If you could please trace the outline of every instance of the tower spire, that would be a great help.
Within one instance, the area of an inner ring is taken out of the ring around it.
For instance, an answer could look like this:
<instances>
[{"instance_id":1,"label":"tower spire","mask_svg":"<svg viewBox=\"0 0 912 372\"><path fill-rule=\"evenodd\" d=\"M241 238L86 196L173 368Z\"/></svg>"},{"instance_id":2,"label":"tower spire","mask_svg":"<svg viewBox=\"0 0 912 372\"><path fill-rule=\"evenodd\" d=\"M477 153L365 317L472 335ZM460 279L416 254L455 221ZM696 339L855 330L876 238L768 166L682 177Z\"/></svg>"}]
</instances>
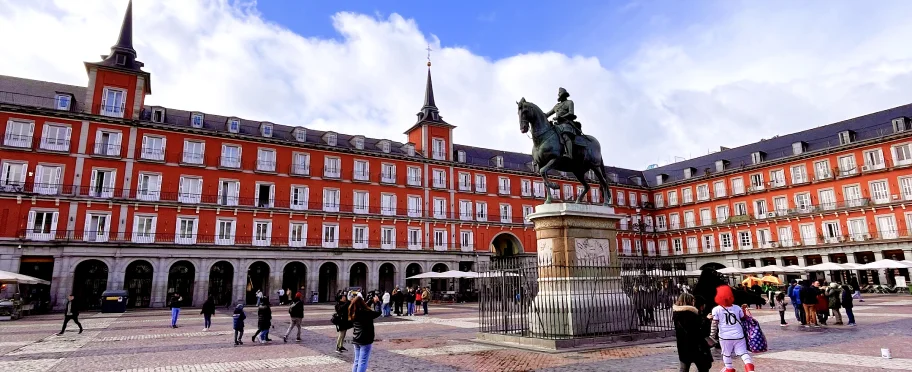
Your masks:
<instances>
[{"instance_id":1,"label":"tower spire","mask_svg":"<svg viewBox=\"0 0 912 372\"><path fill-rule=\"evenodd\" d=\"M144 64L136 60L137 54L133 47L132 38L132 0L129 0L120 31L116 44L111 47L111 51L109 55L102 56L103 61L100 64L107 66L127 69L136 71L140 71Z\"/></svg>"},{"instance_id":2,"label":"tower spire","mask_svg":"<svg viewBox=\"0 0 912 372\"><path fill-rule=\"evenodd\" d=\"M428 69L425 93L424 103L421 111L417 114L418 118L417 123L426 122L445 123L439 114L439 110L436 105L435 100L431 72L431 66L430 55L431 49L429 44L427 48L428 54L428 61L427 63Z\"/></svg>"}]
</instances>

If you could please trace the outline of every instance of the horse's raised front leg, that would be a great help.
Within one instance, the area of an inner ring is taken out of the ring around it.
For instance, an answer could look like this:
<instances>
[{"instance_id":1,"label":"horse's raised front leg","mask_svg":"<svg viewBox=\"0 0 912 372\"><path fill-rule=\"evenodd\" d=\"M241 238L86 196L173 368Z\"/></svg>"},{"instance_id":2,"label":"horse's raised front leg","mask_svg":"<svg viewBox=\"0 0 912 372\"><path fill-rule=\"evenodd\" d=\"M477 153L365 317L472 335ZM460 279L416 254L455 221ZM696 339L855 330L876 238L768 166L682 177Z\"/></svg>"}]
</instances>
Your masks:
<instances>
[{"instance_id":1,"label":"horse's raised front leg","mask_svg":"<svg viewBox=\"0 0 912 372\"><path fill-rule=\"evenodd\" d=\"M557 159L553 158L538 170L540 174L543 179L546 190L545 204L551 204L551 189L558 189L560 186L553 182L549 179L547 174L551 169L555 163Z\"/></svg>"}]
</instances>

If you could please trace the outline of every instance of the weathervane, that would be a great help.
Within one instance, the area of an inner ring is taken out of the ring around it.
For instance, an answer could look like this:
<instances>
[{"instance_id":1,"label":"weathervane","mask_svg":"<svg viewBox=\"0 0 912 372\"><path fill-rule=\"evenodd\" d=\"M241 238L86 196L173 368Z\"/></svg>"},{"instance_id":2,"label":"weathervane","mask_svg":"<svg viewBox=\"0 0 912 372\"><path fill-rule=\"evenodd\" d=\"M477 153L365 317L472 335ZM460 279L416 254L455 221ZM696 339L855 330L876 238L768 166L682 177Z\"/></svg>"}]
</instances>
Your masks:
<instances>
[{"instance_id":1,"label":"weathervane","mask_svg":"<svg viewBox=\"0 0 912 372\"><path fill-rule=\"evenodd\" d=\"M426 49L427 51L427 60L428 60L427 64L430 68L431 65L430 54L432 50L430 46L430 44L429 43Z\"/></svg>"}]
</instances>

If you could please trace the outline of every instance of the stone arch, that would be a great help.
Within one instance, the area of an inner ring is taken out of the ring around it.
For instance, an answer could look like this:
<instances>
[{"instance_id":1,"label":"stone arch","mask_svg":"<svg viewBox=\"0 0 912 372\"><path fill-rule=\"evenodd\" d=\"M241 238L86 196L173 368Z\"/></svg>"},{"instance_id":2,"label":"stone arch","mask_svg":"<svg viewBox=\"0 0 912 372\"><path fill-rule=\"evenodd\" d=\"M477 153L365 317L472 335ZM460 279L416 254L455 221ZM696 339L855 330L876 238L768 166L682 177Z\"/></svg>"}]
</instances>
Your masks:
<instances>
[{"instance_id":1,"label":"stone arch","mask_svg":"<svg viewBox=\"0 0 912 372\"><path fill-rule=\"evenodd\" d=\"M378 279L379 289L381 292L386 291L392 292L395 287L396 273L400 272L397 264L389 262L383 262L378 268Z\"/></svg>"},{"instance_id":2,"label":"stone arch","mask_svg":"<svg viewBox=\"0 0 912 372\"><path fill-rule=\"evenodd\" d=\"M494 236L489 244L491 252L498 257L508 257L522 254L524 251L521 241L516 235L508 231L502 231Z\"/></svg>"},{"instance_id":3,"label":"stone arch","mask_svg":"<svg viewBox=\"0 0 912 372\"><path fill-rule=\"evenodd\" d=\"M96 309L100 307L102 294L106 289L109 276L109 264L100 259L84 259L77 263L74 268L72 293L83 305L89 309Z\"/></svg>"},{"instance_id":4,"label":"stone arch","mask_svg":"<svg viewBox=\"0 0 912 372\"><path fill-rule=\"evenodd\" d=\"M436 292L447 291L448 285L451 280L442 278L440 279L431 279L430 282L431 291ZM433 272L445 272L450 270L449 266L445 263L436 263L431 270Z\"/></svg>"},{"instance_id":5,"label":"stone arch","mask_svg":"<svg viewBox=\"0 0 912 372\"><path fill-rule=\"evenodd\" d=\"M359 261L350 265L349 270L349 276L348 287L359 287L362 291L366 291L370 290L367 286L367 278L370 270L367 264L363 262Z\"/></svg>"},{"instance_id":6,"label":"stone arch","mask_svg":"<svg viewBox=\"0 0 912 372\"><path fill-rule=\"evenodd\" d=\"M270 285L270 277L271 267L266 261L258 260L248 264L246 275L246 293L245 300L248 305L257 304L257 299L256 294L258 290L262 291L263 297L267 297L271 294Z\"/></svg>"},{"instance_id":7,"label":"stone arch","mask_svg":"<svg viewBox=\"0 0 912 372\"><path fill-rule=\"evenodd\" d=\"M423 265L419 263L413 263L406 265L406 273L405 277L407 278L425 272ZM406 279L406 286L409 287L420 285L420 279Z\"/></svg>"},{"instance_id":8,"label":"stone arch","mask_svg":"<svg viewBox=\"0 0 912 372\"><path fill-rule=\"evenodd\" d=\"M188 260L177 260L169 265L166 292L169 299L175 292L183 298L183 304L192 304L195 286L196 265Z\"/></svg>"},{"instance_id":9,"label":"stone arch","mask_svg":"<svg viewBox=\"0 0 912 372\"><path fill-rule=\"evenodd\" d=\"M306 293L308 268L306 264L300 261L288 261L283 268L282 283L282 287L287 290L290 290L291 293L286 293L286 300L290 300L294 298L295 294L300 292L305 300L307 298Z\"/></svg>"},{"instance_id":10,"label":"stone arch","mask_svg":"<svg viewBox=\"0 0 912 372\"><path fill-rule=\"evenodd\" d=\"M127 307L149 307L151 303L153 279L155 272L154 265L147 260L143 259L134 259L126 265L124 273L124 284L123 289L129 291L129 296L127 302Z\"/></svg>"},{"instance_id":11,"label":"stone arch","mask_svg":"<svg viewBox=\"0 0 912 372\"><path fill-rule=\"evenodd\" d=\"M318 275L318 291L319 301L324 302L331 302L335 301L335 295L338 290L337 286L339 273L339 266L336 262L328 261L320 264Z\"/></svg>"},{"instance_id":12,"label":"stone arch","mask_svg":"<svg viewBox=\"0 0 912 372\"><path fill-rule=\"evenodd\" d=\"M235 270L233 264L225 260L220 260L213 263L209 269L209 284L208 295L212 296L215 303L219 305L223 304L228 305L232 303L232 291L234 280L234 274Z\"/></svg>"}]
</instances>

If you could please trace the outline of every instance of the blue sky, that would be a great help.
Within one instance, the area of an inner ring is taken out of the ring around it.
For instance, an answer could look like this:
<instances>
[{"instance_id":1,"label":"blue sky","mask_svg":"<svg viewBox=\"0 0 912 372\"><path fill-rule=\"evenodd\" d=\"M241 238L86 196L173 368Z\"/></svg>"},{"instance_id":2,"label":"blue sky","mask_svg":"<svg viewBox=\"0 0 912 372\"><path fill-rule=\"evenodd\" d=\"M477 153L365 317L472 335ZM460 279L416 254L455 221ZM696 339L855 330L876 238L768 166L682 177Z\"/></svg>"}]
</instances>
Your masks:
<instances>
[{"instance_id":1,"label":"blue sky","mask_svg":"<svg viewBox=\"0 0 912 372\"><path fill-rule=\"evenodd\" d=\"M385 18L394 13L418 22L426 36L437 36L445 47L459 46L469 49L475 54L494 60L525 53L553 51L569 55L598 56L602 64L609 68L635 51L642 41L673 36L680 30L723 14L730 7L729 2L715 1L678 1L668 0L638 1L634 0L612 1L584 0L568 2L564 5L554 1L529 1L513 0L491 1L367 1L259 0L255 6L265 19L279 24L305 37L331 38L339 39L341 35L334 29L331 16L339 12L351 12L374 15Z\"/></svg>"},{"instance_id":2,"label":"blue sky","mask_svg":"<svg viewBox=\"0 0 912 372\"><path fill-rule=\"evenodd\" d=\"M455 143L528 153L532 142L519 132L514 102L523 97L545 108L553 104L558 86L568 88L585 131L599 139L608 164L636 169L706 154L722 146L734 147L894 107L912 102L912 27L905 26L912 4L910 0L881 0L873 3L851 0L649 0L548 2L534 1L474 1L138 0L134 2L134 42L139 58L151 74L154 88L147 104L402 141L423 101L426 72L424 47L433 43L433 72L436 101L445 120L455 125ZM114 44L127 0L0 0L0 34L17 36L0 39L0 49L17 51L0 57L0 74L80 85L87 83L84 61L95 61Z\"/></svg>"}]
</instances>

